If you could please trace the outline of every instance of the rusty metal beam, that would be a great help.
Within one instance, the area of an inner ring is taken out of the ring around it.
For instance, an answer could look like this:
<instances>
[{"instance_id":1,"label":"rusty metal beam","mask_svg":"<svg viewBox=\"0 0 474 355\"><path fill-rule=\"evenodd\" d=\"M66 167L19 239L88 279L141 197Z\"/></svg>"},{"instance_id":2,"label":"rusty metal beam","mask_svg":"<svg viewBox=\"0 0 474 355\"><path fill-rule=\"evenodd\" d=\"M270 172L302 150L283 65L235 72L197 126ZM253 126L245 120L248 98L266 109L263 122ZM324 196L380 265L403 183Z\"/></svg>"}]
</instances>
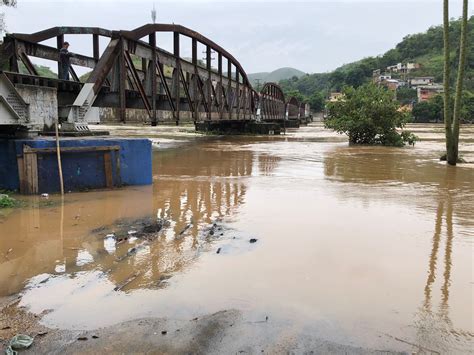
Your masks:
<instances>
[{"instance_id":1,"label":"rusty metal beam","mask_svg":"<svg viewBox=\"0 0 474 355\"><path fill-rule=\"evenodd\" d=\"M175 59L176 63L176 67L173 73L173 79L175 83L174 92L174 96L176 104L176 113L175 117L176 121L176 125L179 125L180 117L180 78L179 78L181 70L180 51L180 38L178 32L173 32L173 52Z\"/></svg>"},{"instance_id":2,"label":"rusty metal beam","mask_svg":"<svg viewBox=\"0 0 474 355\"><path fill-rule=\"evenodd\" d=\"M152 126L157 126L157 109L156 105L157 93L157 81L156 70L155 68L157 59L156 48L156 33L151 33L149 36L149 44L152 48L152 68L154 69L148 72L151 76L151 82L152 88L151 86L152 106Z\"/></svg>"},{"instance_id":3,"label":"rusty metal beam","mask_svg":"<svg viewBox=\"0 0 474 355\"><path fill-rule=\"evenodd\" d=\"M8 35L15 38L33 43L37 43L56 37L61 36L65 34L71 35L78 34L94 34L106 37L112 37L113 31L95 27L53 27L48 29L31 34L15 33Z\"/></svg>"},{"instance_id":4,"label":"rusty metal beam","mask_svg":"<svg viewBox=\"0 0 474 355\"><path fill-rule=\"evenodd\" d=\"M27 55L23 52L21 52L19 56L21 60L25 66L28 71L30 75L38 75L38 73L36 69L29 59Z\"/></svg>"},{"instance_id":5,"label":"rusty metal beam","mask_svg":"<svg viewBox=\"0 0 474 355\"><path fill-rule=\"evenodd\" d=\"M124 53L125 62L128 69L131 75L131 78L135 86L138 90L139 92L144 105L150 118L152 117L151 108L151 106L149 102L144 89L141 82L138 74L133 64L132 58L131 57L127 50Z\"/></svg>"},{"instance_id":6,"label":"rusty metal beam","mask_svg":"<svg viewBox=\"0 0 474 355\"><path fill-rule=\"evenodd\" d=\"M175 117L175 112L176 112L174 103L171 92L167 83L161 64L157 57L156 63L155 61L156 69L158 71L160 79L165 90L166 95L173 113L173 117Z\"/></svg>"},{"instance_id":7,"label":"rusty metal beam","mask_svg":"<svg viewBox=\"0 0 474 355\"><path fill-rule=\"evenodd\" d=\"M98 94L103 85L107 78L107 76L111 70L119 54L120 50L120 39L113 39L109 44L94 69L91 73L86 83L90 83L94 84L93 89L95 94Z\"/></svg>"},{"instance_id":8,"label":"rusty metal beam","mask_svg":"<svg viewBox=\"0 0 474 355\"><path fill-rule=\"evenodd\" d=\"M30 56L49 60L57 62L59 60L58 49L56 48L40 44L23 41L17 41L17 46L18 50L23 52ZM70 60L71 64L84 67L94 68L96 64L94 58L93 58L79 54L75 54Z\"/></svg>"}]
</instances>

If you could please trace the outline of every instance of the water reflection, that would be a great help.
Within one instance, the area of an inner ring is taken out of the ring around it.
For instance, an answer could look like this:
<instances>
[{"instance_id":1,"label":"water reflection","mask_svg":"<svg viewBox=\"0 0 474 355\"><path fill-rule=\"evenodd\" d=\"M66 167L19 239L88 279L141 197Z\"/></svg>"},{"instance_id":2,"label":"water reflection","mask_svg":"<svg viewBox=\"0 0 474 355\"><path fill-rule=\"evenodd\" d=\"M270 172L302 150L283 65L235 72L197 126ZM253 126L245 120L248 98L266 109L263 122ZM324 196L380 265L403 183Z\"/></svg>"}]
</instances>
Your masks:
<instances>
[{"instance_id":1,"label":"water reflection","mask_svg":"<svg viewBox=\"0 0 474 355\"><path fill-rule=\"evenodd\" d=\"M450 169L446 164L433 162L433 151L428 152L429 158L425 157L422 152L405 149L382 147L375 149L368 147L355 147L341 146L327 152L324 157L324 171L326 179L333 182L344 182L345 186L338 185L335 192L343 199L351 198L355 196L367 204L381 199L389 203L393 200L411 207L415 204L421 211L430 211L435 212L438 201L438 190L449 188L453 202L453 214L464 227L460 232L461 236L469 238L473 235L465 231L474 230L474 220L471 212L474 208L474 169L461 167ZM361 191L359 185L365 186L370 185L373 193L368 194L366 190Z\"/></svg>"},{"instance_id":2,"label":"water reflection","mask_svg":"<svg viewBox=\"0 0 474 355\"><path fill-rule=\"evenodd\" d=\"M128 283L126 289L163 287L170 276L188 267L203 250L208 250L212 242L203 231L213 223L229 216L236 219L239 206L245 203L247 184L246 178L252 174L254 154L249 151L235 152L210 144L196 149L190 148L184 151L171 150L154 154L155 180L153 187L69 195L62 201L52 199L53 207L41 209L37 199L27 208L16 211L2 223L2 236L0 240L0 250L4 253L11 249L7 259L0 262L0 279L10 281L1 283L0 294L5 295L19 291L27 280L38 274L74 274L80 272L97 270L106 275L113 284L121 285L133 276L133 282ZM132 238L118 243L110 234L125 228L131 231L146 218L159 218L167 221L166 228L152 240ZM274 168L276 163L259 156L258 163L266 170ZM9 233L18 238L6 238Z\"/></svg>"},{"instance_id":3,"label":"water reflection","mask_svg":"<svg viewBox=\"0 0 474 355\"><path fill-rule=\"evenodd\" d=\"M415 207L423 217L430 212L434 217L434 231L429 252L426 283L424 287L422 305L415 315L414 326L416 330L416 342L421 350L440 349L448 352L453 349L462 352L472 350L473 333L456 327L453 323L450 314L450 301L453 270L456 260L453 256L455 239L458 238L458 243L472 243L474 224L472 213L474 209L474 169L460 167L454 168L424 160L395 148L383 148L375 150L367 147L339 147L326 153L324 163L325 177L334 184L335 193L343 200L356 199L363 200L365 209L377 201L381 201L385 204L401 204L409 208ZM434 290L438 278L439 288ZM466 312L472 312L472 301L470 309Z\"/></svg>"},{"instance_id":4,"label":"water reflection","mask_svg":"<svg viewBox=\"0 0 474 355\"><path fill-rule=\"evenodd\" d=\"M459 351L469 350L469 347L463 350L463 345L470 344L474 338L474 334L464 330L455 328L451 319L449 302L450 298L451 276L453 265L453 243L455 236L453 218L453 193L456 189L455 181L458 169L447 167L445 171L445 179L440 182L432 246L428 264L428 274L424 291L424 299L422 305L416 315L415 320L417 331L418 343L444 350L455 349ZM438 307L434 309L433 290L438 274L441 280L440 290L441 294ZM443 219L445 224L445 230L443 234ZM444 241L444 249L442 244Z\"/></svg>"}]
</instances>

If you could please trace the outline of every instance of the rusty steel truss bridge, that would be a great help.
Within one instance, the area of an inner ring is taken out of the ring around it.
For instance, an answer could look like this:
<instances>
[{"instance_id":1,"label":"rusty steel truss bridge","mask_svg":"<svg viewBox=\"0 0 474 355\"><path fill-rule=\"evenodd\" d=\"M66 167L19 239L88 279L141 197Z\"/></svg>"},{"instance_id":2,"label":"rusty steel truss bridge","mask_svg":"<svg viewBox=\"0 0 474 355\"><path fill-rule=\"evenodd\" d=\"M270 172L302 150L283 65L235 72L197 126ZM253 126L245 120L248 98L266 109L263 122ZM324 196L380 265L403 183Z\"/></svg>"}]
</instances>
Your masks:
<instances>
[{"instance_id":1,"label":"rusty steel truss bridge","mask_svg":"<svg viewBox=\"0 0 474 355\"><path fill-rule=\"evenodd\" d=\"M291 121L305 120L310 116L309 107L293 97L287 99L277 83L266 83L259 93L253 88L244 69L234 56L213 41L194 31L180 25L170 24L148 24L130 31L114 31L93 27L55 27L31 34L8 34L0 48L0 117L0 127L28 126L47 127L51 122L38 120L37 114L42 108L38 106L38 90L47 90L52 99L44 99L49 103L56 101L57 118L67 130L88 130L88 124L101 122L101 108L113 108L117 122L128 123L127 111L141 112L144 121L154 125L166 119L177 124L185 120L203 126L255 123L276 123L284 127ZM92 56L76 53L71 57L70 80L62 80L41 76L30 57L59 62L59 51L66 37L74 35L91 35ZM165 32L172 36L172 51L164 50L157 41L157 34ZM87 67L91 74L82 83L72 66ZM185 44L190 44L190 57L183 57L181 50ZM104 50L100 50L101 37L106 39L108 43ZM52 40L56 39L56 47L42 43ZM217 58L217 68L211 65ZM203 53L197 53L203 47ZM199 59L204 53L204 60Z\"/></svg>"}]
</instances>

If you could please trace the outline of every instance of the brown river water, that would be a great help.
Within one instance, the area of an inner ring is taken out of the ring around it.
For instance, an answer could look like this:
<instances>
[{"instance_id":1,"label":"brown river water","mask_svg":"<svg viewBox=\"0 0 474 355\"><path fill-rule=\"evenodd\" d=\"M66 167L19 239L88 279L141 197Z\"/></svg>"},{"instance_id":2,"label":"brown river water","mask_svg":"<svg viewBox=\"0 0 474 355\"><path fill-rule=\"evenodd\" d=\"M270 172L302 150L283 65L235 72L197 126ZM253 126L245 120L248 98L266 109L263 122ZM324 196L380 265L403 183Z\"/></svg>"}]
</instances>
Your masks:
<instances>
[{"instance_id":1,"label":"brown river water","mask_svg":"<svg viewBox=\"0 0 474 355\"><path fill-rule=\"evenodd\" d=\"M150 137L154 142L153 165L154 182L152 186L123 188L117 190L67 194L64 198L18 197L26 203L24 208L0 212L0 297L21 292L21 304L36 313L49 310L42 320L46 326L68 329L91 329L143 317L190 318L226 309L239 309L250 322L268 318L293 329L304 329L317 337L344 344L381 349L404 350L409 342L444 353L472 353L474 341L473 307L474 183L474 164L463 164L453 169L438 161L444 145L442 125L415 125L410 128L423 139L413 148L349 147L345 138L323 129L320 124L315 123L281 136L257 137L219 137L194 135L190 129L165 127L151 128L113 127L112 134ZM151 241L133 237L133 227L137 220L158 217L166 221L165 228ZM462 127L461 152L467 161L474 162L474 126ZM122 228L129 228L132 237L118 244L108 235ZM210 237L208 228L217 222L216 233ZM121 290L113 291L117 285L124 285Z\"/></svg>"}]
</instances>

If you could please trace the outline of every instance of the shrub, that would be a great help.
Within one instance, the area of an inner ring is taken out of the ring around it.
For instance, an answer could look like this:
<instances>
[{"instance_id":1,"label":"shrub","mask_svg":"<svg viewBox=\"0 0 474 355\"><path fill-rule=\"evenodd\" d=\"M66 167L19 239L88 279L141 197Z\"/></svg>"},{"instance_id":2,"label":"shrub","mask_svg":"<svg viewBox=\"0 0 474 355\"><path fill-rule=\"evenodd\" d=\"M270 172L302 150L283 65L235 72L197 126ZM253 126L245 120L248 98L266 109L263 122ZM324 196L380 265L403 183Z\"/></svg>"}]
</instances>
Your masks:
<instances>
[{"instance_id":1,"label":"shrub","mask_svg":"<svg viewBox=\"0 0 474 355\"><path fill-rule=\"evenodd\" d=\"M16 204L16 200L12 198L5 194L1 194L0 197L0 208L11 208L15 206Z\"/></svg>"},{"instance_id":2,"label":"shrub","mask_svg":"<svg viewBox=\"0 0 474 355\"><path fill-rule=\"evenodd\" d=\"M331 128L339 133L348 135L351 144L358 144L396 146L402 146L408 143L413 145L417 138L411 133L406 131L398 132L397 129L403 129L410 116L400 109L400 104L394 100L394 94L383 87L379 87L373 84L366 84L356 89L349 87L344 88L343 93L343 99L333 102L328 105L328 117L325 122L326 128Z\"/></svg>"}]
</instances>

